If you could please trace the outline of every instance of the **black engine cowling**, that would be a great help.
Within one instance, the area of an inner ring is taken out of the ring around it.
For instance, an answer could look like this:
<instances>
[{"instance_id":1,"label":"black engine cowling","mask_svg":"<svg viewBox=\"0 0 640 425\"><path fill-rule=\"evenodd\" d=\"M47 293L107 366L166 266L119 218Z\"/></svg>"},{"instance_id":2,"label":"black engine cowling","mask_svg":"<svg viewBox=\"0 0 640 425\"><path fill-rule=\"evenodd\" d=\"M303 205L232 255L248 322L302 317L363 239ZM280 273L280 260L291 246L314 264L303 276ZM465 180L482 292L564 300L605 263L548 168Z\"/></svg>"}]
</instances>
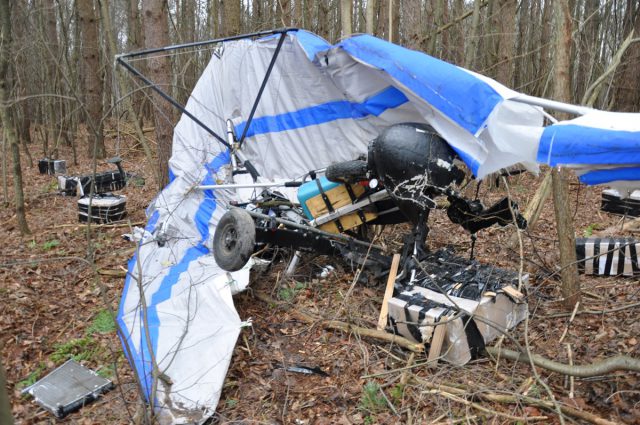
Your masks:
<instances>
[{"instance_id":1,"label":"black engine cowling","mask_svg":"<svg viewBox=\"0 0 640 425\"><path fill-rule=\"evenodd\" d=\"M402 212L415 225L425 213L436 206L434 198L444 193L453 184L458 184L464 179L464 173L453 163L457 156L455 152L443 138L430 126L417 123L404 123L391 126L385 130L369 145L368 160L368 168L372 173L385 187Z\"/></svg>"}]
</instances>

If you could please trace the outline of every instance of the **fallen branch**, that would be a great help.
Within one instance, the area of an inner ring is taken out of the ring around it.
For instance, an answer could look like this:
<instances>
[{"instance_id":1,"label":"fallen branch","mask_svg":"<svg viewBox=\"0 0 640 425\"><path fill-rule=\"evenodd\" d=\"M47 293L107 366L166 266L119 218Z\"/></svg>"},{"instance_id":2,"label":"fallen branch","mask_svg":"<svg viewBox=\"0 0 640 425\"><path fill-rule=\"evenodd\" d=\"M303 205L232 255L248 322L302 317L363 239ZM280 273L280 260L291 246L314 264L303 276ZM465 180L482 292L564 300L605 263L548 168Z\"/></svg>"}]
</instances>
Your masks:
<instances>
[{"instance_id":1,"label":"fallen branch","mask_svg":"<svg viewBox=\"0 0 640 425\"><path fill-rule=\"evenodd\" d=\"M530 406L541 407L555 412L556 408L554 403L546 400L542 400L527 396L502 394L467 389L432 383L416 377L415 380L420 384L426 387L443 391L461 396L472 392L474 396L487 401L508 404L525 404ZM584 420L597 425L616 425L616 423L603 418L591 413L561 404L558 404L563 414Z\"/></svg>"},{"instance_id":2,"label":"fallen branch","mask_svg":"<svg viewBox=\"0 0 640 425\"><path fill-rule=\"evenodd\" d=\"M109 276L114 277L126 277L127 271L120 270L116 269L97 269L97 273L101 275Z\"/></svg>"},{"instance_id":3,"label":"fallen branch","mask_svg":"<svg viewBox=\"0 0 640 425\"><path fill-rule=\"evenodd\" d=\"M135 222L131 223L127 222L120 223L104 224L91 223L91 228L117 228L142 225L146 222L141 221L139 222ZM85 227L89 225L89 223L77 223L75 224L65 224L52 226L51 229L66 228L76 228Z\"/></svg>"},{"instance_id":4,"label":"fallen branch","mask_svg":"<svg viewBox=\"0 0 640 425\"><path fill-rule=\"evenodd\" d=\"M608 358L598 362L585 365L569 365L551 360L538 355L532 354L531 357L524 353L502 348L490 347L485 348L487 353L493 356L504 358L519 362L528 363L533 362L535 365L551 371L570 376L580 377L584 378L604 375L618 370L635 371L640 372L640 359L633 358L625 355L620 355Z\"/></svg>"},{"instance_id":5,"label":"fallen branch","mask_svg":"<svg viewBox=\"0 0 640 425\"><path fill-rule=\"evenodd\" d=\"M601 231L594 233L594 236L602 236L604 237L619 234L624 234L638 232L640 231L640 218L636 218L627 221L621 226L618 224L609 227Z\"/></svg>"},{"instance_id":6,"label":"fallen branch","mask_svg":"<svg viewBox=\"0 0 640 425\"><path fill-rule=\"evenodd\" d=\"M403 337L379 330L360 327L344 322L336 320L327 320L297 309L293 309L286 305L275 300L268 295L257 291L252 293L259 299L265 302L276 306L282 309L286 309L289 313L298 319L311 324L319 323L324 328L344 331L349 333L353 333L359 336L371 338L395 344L414 352L424 352L424 345L415 343Z\"/></svg>"},{"instance_id":7,"label":"fallen branch","mask_svg":"<svg viewBox=\"0 0 640 425\"><path fill-rule=\"evenodd\" d=\"M440 389L432 389L426 393L440 395L449 399L474 408L487 414L502 417L514 422L523 423L530 421L536 421L547 420L548 416L533 416L519 417L489 409L477 403L465 399L450 393L443 391Z\"/></svg>"},{"instance_id":8,"label":"fallen branch","mask_svg":"<svg viewBox=\"0 0 640 425\"><path fill-rule=\"evenodd\" d=\"M640 306L640 302L637 302L609 309L599 310L581 310L576 313L576 315L586 314L590 314L599 315L610 313L617 312L636 307ZM572 315L572 313L566 312L562 312L560 313L556 313L544 316L544 318L554 318L567 317Z\"/></svg>"}]
</instances>

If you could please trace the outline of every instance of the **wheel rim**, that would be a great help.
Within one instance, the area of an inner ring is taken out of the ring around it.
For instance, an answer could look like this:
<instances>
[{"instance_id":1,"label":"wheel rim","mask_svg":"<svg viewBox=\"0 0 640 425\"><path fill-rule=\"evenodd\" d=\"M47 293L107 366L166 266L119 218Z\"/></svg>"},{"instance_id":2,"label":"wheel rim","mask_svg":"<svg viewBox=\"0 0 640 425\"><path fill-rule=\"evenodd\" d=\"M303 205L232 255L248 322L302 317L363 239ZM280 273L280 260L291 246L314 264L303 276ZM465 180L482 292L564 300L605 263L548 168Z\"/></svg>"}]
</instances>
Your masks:
<instances>
[{"instance_id":1,"label":"wheel rim","mask_svg":"<svg viewBox=\"0 0 640 425\"><path fill-rule=\"evenodd\" d=\"M233 228L228 228L225 233L223 239L224 247L227 251L231 251L236 247L238 238L237 237L237 233L235 229Z\"/></svg>"}]
</instances>

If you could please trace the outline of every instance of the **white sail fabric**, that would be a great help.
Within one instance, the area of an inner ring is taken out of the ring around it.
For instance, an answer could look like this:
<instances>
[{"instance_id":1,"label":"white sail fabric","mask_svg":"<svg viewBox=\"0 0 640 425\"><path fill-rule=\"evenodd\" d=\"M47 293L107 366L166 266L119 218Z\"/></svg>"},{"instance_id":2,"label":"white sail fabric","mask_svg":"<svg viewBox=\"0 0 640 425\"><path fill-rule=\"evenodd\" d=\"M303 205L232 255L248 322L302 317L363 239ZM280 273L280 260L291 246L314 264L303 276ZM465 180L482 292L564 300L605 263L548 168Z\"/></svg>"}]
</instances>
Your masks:
<instances>
[{"instance_id":1,"label":"white sail fabric","mask_svg":"<svg viewBox=\"0 0 640 425\"><path fill-rule=\"evenodd\" d=\"M640 114L597 113L544 128L542 109L513 101L518 94L492 80L418 52L412 51L367 35L354 36L332 46L309 32L289 32L247 133L243 151L265 180L293 178L335 162L351 160L366 152L367 144L389 125L402 122L424 122L436 128L478 178L519 162L534 170L538 163L576 167L585 183L615 182L639 188L640 172ZM185 423L202 422L215 411L235 343L243 324L233 305L232 294L246 286L249 278L249 267L232 274L221 271L211 255L211 239L217 223L231 199L246 200L252 191L199 190L194 187L230 181L230 155L224 146L189 118L183 115L175 129L170 167L171 182L156 198L148 210L149 221L139 243L139 249L130 263L118 315L126 355L139 376L148 400L153 400L166 422ZM225 43L216 51L194 89L186 109L221 136L226 133L226 121L230 119L239 137L245 130L246 121L277 44L278 35L254 41L242 40Z\"/></svg>"}]
</instances>

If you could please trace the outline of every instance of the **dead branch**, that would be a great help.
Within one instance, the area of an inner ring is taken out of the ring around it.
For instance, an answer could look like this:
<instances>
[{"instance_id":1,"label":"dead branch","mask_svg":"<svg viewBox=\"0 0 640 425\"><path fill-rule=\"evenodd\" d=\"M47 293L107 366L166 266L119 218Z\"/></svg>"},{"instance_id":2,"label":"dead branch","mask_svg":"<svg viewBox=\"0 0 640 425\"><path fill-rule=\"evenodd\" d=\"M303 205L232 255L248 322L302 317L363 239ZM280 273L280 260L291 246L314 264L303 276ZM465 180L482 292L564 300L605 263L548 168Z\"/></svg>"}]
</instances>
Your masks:
<instances>
[{"instance_id":1,"label":"dead branch","mask_svg":"<svg viewBox=\"0 0 640 425\"><path fill-rule=\"evenodd\" d=\"M466 399L444 391L440 389L431 389L426 393L440 395L446 398L473 408L487 414L501 417L511 420L509 421L524 423L530 421L536 421L547 420L548 416L533 416L519 417L489 409L477 403L467 400Z\"/></svg>"},{"instance_id":2,"label":"dead branch","mask_svg":"<svg viewBox=\"0 0 640 425\"><path fill-rule=\"evenodd\" d=\"M633 39L634 32L632 29L631 32L621 45L619 49L614 56L606 71L590 86L587 89L582 99L582 104L589 106L593 106L600 94L602 84L616 69L621 62L623 56L626 50L632 43L640 41L640 38Z\"/></svg>"},{"instance_id":3,"label":"dead branch","mask_svg":"<svg viewBox=\"0 0 640 425\"><path fill-rule=\"evenodd\" d=\"M120 270L116 269L106 269L101 268L97 269L97 274L113 277L126 277L127 271Z\"/></svg>"},{"instance_id":4,"label":"dead branch","mask_svg":"<svg viewBox=\"0 0 640 425\"><path fill-rule=\"evenodd\" d=\"M609 309L601 310L581 310L576 313L576 315L587 314L593 314L598 315L610 313L617 312L636 307L640 306L640 302L636 303L633 303ZM556 318L572 316L570 315L573 313L564 312L560 313L557 313L544 316L544 318Z\"/></svg>"},{"instance_id":5,"label":"dead branch","mask_svg":"<svg viewBox=\"0 0 640 425\"><path fill-rule=\"evenodd\" d=\"M441 384L437 384L429 382L414 376L415 381L426 387L443 391L460 396L473 392L474 396L478 397L486 401L509 404L525 404L531 406L541 407L553 411L557 410L555 405L552 401L542 400L527 396L503 394L472 390L465 387L455 387ZM558 405L563 414L584 420L597 425L616 425L616 423L603 418L591 413L561 404Z\"/></svg>"},{"instance_id":6,"label":"dead branch","mask_svg":"<svg viewBox=\"0 0 640 425\"><path fill-rule=\"evenodd\" d=\"M424 352L424 345L415 343L403 337L382 331L356 326L352 324L336 320L327 320L297 309L293 309L289 306L275 300L265 293L254 291L253 293L255 297L265 302L285 310L298 319L311 324L318 324L327 329L333 329L355 334L359 336L371 338L395 344L414 352Z\"/></svg>"},{"instance_id":7,"label":"dead branch","mask_svg":"<svg viewBox=\"0 0 640 425\"><path fill-rule=\"evenodd\" d=\"M430 40L430 39L447 30L453 26L464 20L473 14L473 10L470 10L461 15L453 20L443 25L438 28L432 33L422 37L421 38L420 42L425 42ZM488 5L488 1L483 1L479 6L480 9Z\"/></svg>"},{"instance_id":8,"label":"dead branch","mask_svg":"<svg viewBox=\"0 0 640 425\"><path fill-rule=\"evenodd\" d=\"M623 234L636 232L640 232L640 218L636 218L626 222L621 226L618 224L609 227L599 232L595 232L594 236L608 236L618 234Z\"/></svg>"},{"instance_id":9,"label":"dead branch","mask_svg":"<svg viewBox=\"0 0 640 425\"><path fill-rule=\"evenodd\" d=\"M492 347L486 347L486 352L493 356L498 356L519 362L527 363L531 362L538 366L548 370L570 376L580 377L584 378L604 375L618 370L633 371L640 372L640 359L633 358L625 355L620 355L608 358L598 362L585 365L569 365L551 360L535 354L529 355L508 349Z\"/></svg>"}]
</instances>

